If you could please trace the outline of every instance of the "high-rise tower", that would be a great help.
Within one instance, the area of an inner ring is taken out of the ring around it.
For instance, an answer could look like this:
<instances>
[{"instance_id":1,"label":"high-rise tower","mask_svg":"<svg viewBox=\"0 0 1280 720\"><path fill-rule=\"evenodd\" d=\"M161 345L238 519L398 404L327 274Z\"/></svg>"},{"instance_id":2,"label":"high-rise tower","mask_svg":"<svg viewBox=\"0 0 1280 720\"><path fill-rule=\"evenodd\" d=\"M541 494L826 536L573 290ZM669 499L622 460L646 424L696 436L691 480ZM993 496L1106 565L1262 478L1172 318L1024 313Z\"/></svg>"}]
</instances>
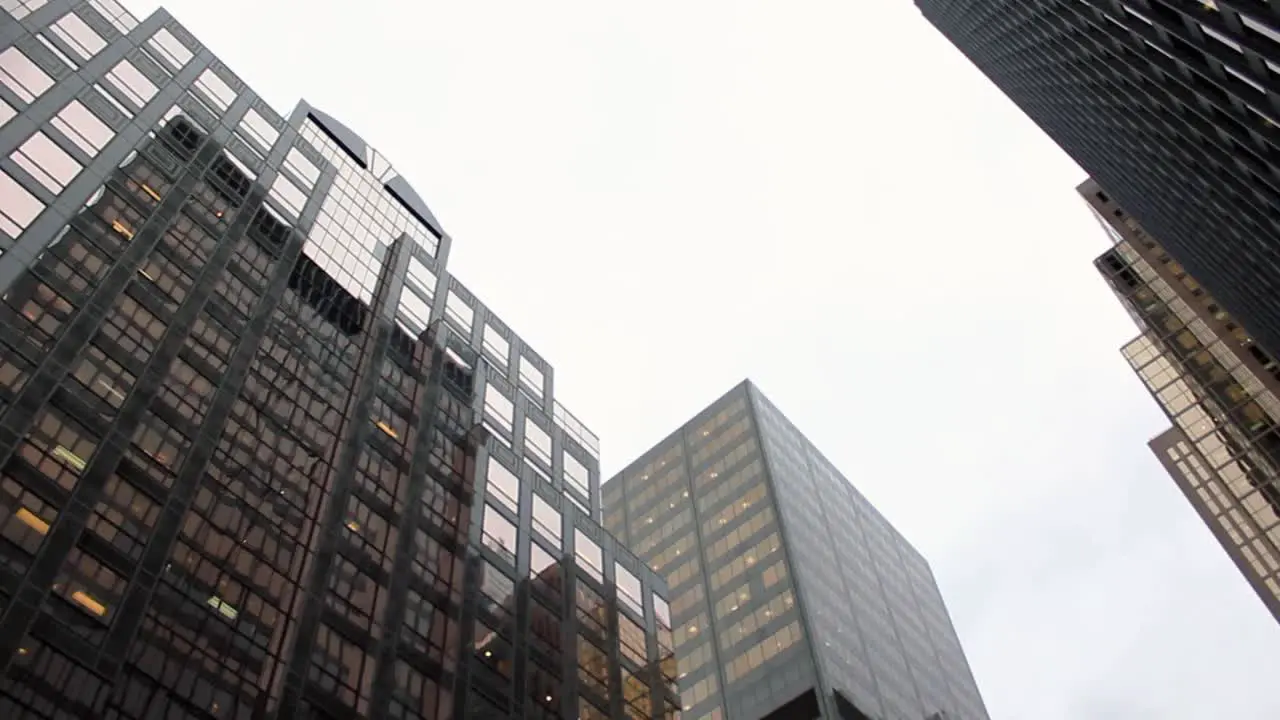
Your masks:
<instances>
[{"instance_id":1,"label":"high-rise tower","mask_svg":"<svg viewBox=\"0 0 1280 720\"><path fill-rule=\"evenodd\" d=\"M856 720L891 718L985 720L988 715L928 563L756 387L744 381L604 484L605 527L668 580L680 684L686 718L717 720L837 718Z\"/></svg>"},{"instance_id":2,"label":"high-rise tower","mask_svg":"<svg viewBox=\"0 0 1280 720\"><path fill-rule=\"evenodd\" d=\"M1266 348L1280 348L1280 126L1280 3L1257 0L915 0L924 15L986 75L1177 258Z\"/></svg>"},{"instance_id":3,"label":"high-rise tower","mask_svg":"<svg viewBox=\"0 0 1280 720\"><path fill-rule=\"evenodd\" d=\"M1172 427L1151 441L1152 450L1276 619L1280 621L1280 363L1256 343L1251 335L1171 254L1092 179L1078 188L1115 244L1094 262L1141 329L1141 334L1123 347L1123 354L1169 418Z\"/></svg>"},{"instance_id":4,"label":"high-rise tower","mask_svg":"<svg viewBox=\"0 0 1280 720\"><path fill-rule=\"evenodd\" d=\"M450 238L406 179L349 127L304 102L282 118L163 10L139 22L110 0L4 0L0 16L0 715L16 718L225 718L674 717L678 704L663 582L600 528L597 441L553 397L552 368L446 271Z\"/></svg>"}]
</instances>

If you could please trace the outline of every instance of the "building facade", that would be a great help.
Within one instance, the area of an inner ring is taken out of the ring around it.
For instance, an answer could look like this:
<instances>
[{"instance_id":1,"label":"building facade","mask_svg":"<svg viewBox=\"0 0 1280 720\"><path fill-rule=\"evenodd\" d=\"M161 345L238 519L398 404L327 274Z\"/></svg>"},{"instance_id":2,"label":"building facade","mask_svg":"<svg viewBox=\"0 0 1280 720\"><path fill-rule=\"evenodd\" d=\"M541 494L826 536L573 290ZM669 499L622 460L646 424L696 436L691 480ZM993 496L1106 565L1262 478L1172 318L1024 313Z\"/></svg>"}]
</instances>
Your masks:
<instances>
[{"instance_id":1,"label":"building facade","mask_svg":"<svg viewBox=\"0 0 1280 720\"><path fill-rule=\"evenodd\" d=\"M1078 188L1115 244L1094 263L1140 327L1140 335L1124 346L1123 354L1168 417L1173 426L1150 442L1151 449L1276 619L1280 621L1280 424L1280 365L1168 251L1091 179Z\"/></svg>"},{"instance_id":2,"label":"building facade","mask_svg":"<svg viewBox=\"0 0 1280 720\"><path fill-rule=\"evenodd\" d=\"M305 102L279 116L164 10L138 21L112 0L3 0L0 4L0 583L0 713L13 718L227 718L674 717L679 707L665 583L600 528L598 442L553 396L553 369L446 270L451 238L408 182L355 132Z\"/></svg>"},{"instance_id":3,"label":"building facade","mask_svg":"<svg viewBox=\"0 0 1280 720\"><path fill-rule=\"evenodd\" d=\"M683 712L689 720L754 720L768 718L920 719L985 720L988 716L928 563L756 387L744 381L604 484L605 527L668 580Z\"/></svg>"},{"instance_id":4,"label":"building facade","mask_svg":"<svg viewBox=\"0 0 1280 720\"><path fill-rule=\"evenodd\" d=\"M1280 200L1280 3L1251 0L915 0L926 17L1091 176L1104 187L1244 324L1269 347L1280 348Z\"/></svg>"}]
</instances>

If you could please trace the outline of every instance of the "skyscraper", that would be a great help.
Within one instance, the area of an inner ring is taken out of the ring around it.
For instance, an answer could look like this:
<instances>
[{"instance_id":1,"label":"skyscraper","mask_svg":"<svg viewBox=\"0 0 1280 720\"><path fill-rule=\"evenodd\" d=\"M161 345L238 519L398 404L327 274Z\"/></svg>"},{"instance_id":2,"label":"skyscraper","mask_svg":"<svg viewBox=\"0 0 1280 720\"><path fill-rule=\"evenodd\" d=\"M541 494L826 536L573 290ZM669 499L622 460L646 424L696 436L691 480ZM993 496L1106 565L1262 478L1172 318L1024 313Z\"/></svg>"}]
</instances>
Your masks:
<instances>
[{"instance_id":1,"label":"skyscraper","mask_svg":"<svg viewBox=\"0 0 1280 720\"><path fill-rule=\"evenodd\" d=\"M1115 244L1094 263L1142 330L1140 335L1123 347L1123 354L1169 418L1173 426L1150 442L1151 449L1277 620L1280 616L1280 431L1280 365L1168 251L1091 179L1078 188Z\"/></svg>"},{"instance_id":2,"label":"skyscraper","mask_svg":"<svg viewBox=\"0 0 1280 720\"><path fill-rule=\"evenodd\" d=\"M1253 0L915 0L925 16L1092 177L1104 187L1244 324L1269 348L1280 348L1280 188L1280 3Z\"/></svg>"},{"instance_id":3,"label":"skyscraper","mask_svg":"<svg viewBox=\"0 0 1280 720\"><path fill-rule=\"evenodd\" d=\"M920 719L983 720L988 716L928 563L751 382L739 384L604 484L605 527L668 580L681 695L688 720L756 720L760 718Z\"/></svg>"},{"instance_id":4,"label":"skyscraper","mask_svg":"<svg viewBox=\"0 0 1280 720\"><path fill-rule=\"evenodd\" d=\"M452 239L406 180L353 130L304 102L282 118L163 10L139 22L111 0L6 0L0 4L0 589L0 715L16 718L219 718L674 717L677 706L665 584L600 528L597 440L554 399L552 369L445 268Z\"/></svg>"}]
</instances>

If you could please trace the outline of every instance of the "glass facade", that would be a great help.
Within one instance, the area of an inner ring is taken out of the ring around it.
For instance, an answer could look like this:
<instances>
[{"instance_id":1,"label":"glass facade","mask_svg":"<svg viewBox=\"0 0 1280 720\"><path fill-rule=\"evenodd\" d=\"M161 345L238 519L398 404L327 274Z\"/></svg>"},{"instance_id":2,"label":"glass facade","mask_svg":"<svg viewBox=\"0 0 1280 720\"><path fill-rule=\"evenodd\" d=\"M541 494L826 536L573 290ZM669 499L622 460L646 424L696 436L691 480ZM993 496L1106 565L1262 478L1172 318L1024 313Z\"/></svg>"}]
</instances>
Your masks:
<instances>
[{"instance_id":1,"label":"glass facade","mask_svg":"<svg viewBox=\"0 0 1280 720\"><path fill-rule=\"evenodd\" d=\"M604 484L605 526L668 580L680 685L686 718L833 717L923 717L941 711L954 720L986 719L986 711L927 563L753 385L744 382Z\"/></svg>"},{"instance_id":2,"label":"glass facade","mask_svg":"<svg viewBox=\"0 0 1280 720\"><path fill-rule=\"evenodd\" d=\"M0 710L8 717L217 718L674 717L678 712L673 641L664 582L599 527L599 442L554 398L552 369L445 269L451 239L409 184L352 130L303 102L286 118L273 111L164 10L138 21L111 0L0 2L0 554Z\"/></svg>"},{"instance_id":3,"label":"glass facade","mask_svg":"<svg viewBox=\"0 0 1280 720\"><path fill-rule=\"evenodd\" d=\"M1280 620L1280 430L1280 365L1164 248L1092 181L1079 188L1116 244L1096 260L1096 265L1143 331L1122 349L1125 357L1171 421L1173 428L1150 442L1154 452L1276 618Z\"/></svg>"},{"instance_id":4,"label":"glass facade","mask_svg":"<svg viewBox=\"0 0 1280 720\"><path fill-rule=\"evenodd\" d=\"M1094 179L1113 192L1122 205L1269 347L1280 348L1280 307L1274 300L1280 281L1280 25L1280 4L1269 0L915 0L924 15Z\"/></svg>"}]
</instances>

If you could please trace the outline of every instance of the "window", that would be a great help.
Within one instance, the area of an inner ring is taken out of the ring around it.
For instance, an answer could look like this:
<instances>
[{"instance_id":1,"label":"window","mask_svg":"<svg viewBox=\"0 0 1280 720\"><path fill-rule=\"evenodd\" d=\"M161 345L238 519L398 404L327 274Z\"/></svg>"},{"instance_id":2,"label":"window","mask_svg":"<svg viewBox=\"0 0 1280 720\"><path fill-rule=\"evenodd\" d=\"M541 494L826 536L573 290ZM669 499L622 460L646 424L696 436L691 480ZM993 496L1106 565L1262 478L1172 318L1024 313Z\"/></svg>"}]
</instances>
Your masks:
<instances>
[{"instance_id":1,"label":"window","mask_svg":"<svg viewBox=\"0 0 1280 720\"><path fill-rule=\"evenodd\" d=\"M514 565L517 545L517 535L515 526L503 516L493 506L486 504L484 512L482 535L482 540L485 545L496 552Z\"/></svg>"},{"instance_id":2,"label":"window","mask_svg":"<svg viewBox=\"0 0 1280 720\"><path fill-rule=\"evenodd\" d=\"M578 650L579 679L582 685L593 690L606 698L609 696L609 666L606 653L584 637L578 636Z\"/></svg>"},{"instance_id":3,"label":"window","mask_svg":"<svg viewBox=\"0 0 1280 720\"><path fill-rule=\"evenodd\" d=\"M580 529L575 529L575 555L581 565L588 573L592 577L599 581L603 582L603 564L601 548Z\"/></svg>"},{"instance_id":4,"label":"window","mask_svg":"<svg viewBox=\"0 0 1280 720\"><path fill-rule=\"evenodd\" d=\"M26 171L52 193L60 193L70 181L78 175L82 168L78 162L59 147L44 132L36 132L10 156L12 160Z\"/></svg>"},{"instance_id":5,"label":"window","mask_svg":"<svg viewBox=\"0 0 1280 720\"><path fill-rule=\"evenodd\" d=\"M472 308L465 302L451 289L447 294L446 309L446 314L457 322L464 331L470 332L474 314Z\"/></svg>"},{"instance_id":6,"label":"window","mask_svg":"<svg viewBox=\"0 0 1280 720\"><path fill-rule=\"evenodd\" d=\"M290 148L285 159L285 166L307 184L308 188L313 187L320 177L320 170L296 148ZM434 287L427 287L428 292Z\"/></svg>"},{"instance_id":7,"label":"window","mask_svg":"<svg viewBox=\"0 0 1280 720\"><path fill-rule=\"evenodd\" d=\"M0 81L24 101L29 103L49 89L54 83L53 79L30 60L26 55L16 48L11 47L0 54Z\"/></svg>"},{"instance_id":8,"label":"window","mask_svg":"<svg viewBox=\"0 0 1280 720\"><path fill-rule=\"evenodd\" d=\"M107 73L107 79L138 107L144 106L158 91L157 87L127 60L123 60Z\"/></svg>"},{"instance_id":9,"label":"window","mask_svg":"<svg viewBox=\"0 0 1280 720\"><path fill-rule=\"evenodd\" d=\"M21 186L6 173L0 170L0 231L15 239L35 218L44 208L43 203Z\"/></svg>"},{"instance_id":10,"label":"window","mask_svg":"<svg viewBox=\"0 0 1280 720\"><path fill-rule=\"evenodd\" d=\"M283 174L278 174L272 186L270 194L293 219L297 219L306 203L308 197Z\"/></svg>"},{"instance_id":11,"label":"window","mask_svg":"<svg viewBox=\"0 0 1280 720\"><path fill-rule=\"evenodd\" d=\"M171 63L175 69L181 69L192 59L193 53L166 29L162 28L156 32L148 42L148 46L155 51L158 55Z\"/></svg>"},{"instance_id":12,"label":"window","mask_svg":"<svg viewBox=\"0 0 1280 720\"><path fill-rule=\"evenodd\" d=\"M564 471L565 480L574 488L582 492L584 496L590 496L589 472L586 466L581 463L572 455L567 451L563 453Z\"/></svg>"},{"instance_id":13,"label":"window","mask_svg":"<svg viewBox=\"0 0 1280 720\"><path fill-rule=\"evenodd\" d=\"M257 143L262 150L266 151L271 149L279 136L279 131L274 127L254 109L250 108L245 114L241 122L241 127L249 137Z\"/></svg>"},{"instance_id":14,"label":"window","mask_svg":"<svg viewBox=\"0 0 1280 720\"><path fill-rule=\"evenodd\" d=\"M562 574L559 569L559 564L555 557L541 548L537 542L531 542L530 575L535 588L548 593L553 597L558 598L562 592Z\"/></svg>"},{"instance_id":15,"label":"window","mask_svg":"<svg viewBox=\"0 0 1280 720\"><path fill-rule=\"evenodd\" d=\"M212 102L218 111L225 112L236 98L236 92L211 69L206 69L195 82L195 87L200 90L205 97Z\"/></svg>"},{"instance_id":16,"label":"window","mask_svg":"<svg viewBox=\"0 0 1280 720\"><path fill-rule=\"evenodd\" d=\"M512 431L513 427L514 405L493 383L486 383L484 398L486 411L498 422L499 426L508 432Z\"/></svg>"},{"instance_id":17,"label":"window","mask_svg":"<svg viewBox=\"0 0 1280 720\"><path fill-rule=\"evenodd\" d=\"M619 623L619 643L622 656L639 666L643 667L648 664L647 651L647 639L643 628L624 614L620 613L618 617Z\"/></svg>"},{"instance_id":18,"label":"window","mask_svg":"<svg viewBox=\"0 0 1280 720\"><path fill-rule=\"evenodd\" d=\"M107 42L93 30L76 14L73 12L66 15L56 23L50 27L50 31L54 33L76 52L83 60L87 60L106 47Z\"/></svg>"},{"instance_id":19,"label":"window","mask_svg":"<svg viewBox=\"0 0 1280 720\"><path fill-rule=\"evenodd\" d=\"M543 390L544 376L541 370L536 366L526 357L521 357L519 369L519 376L521 381L528 386L527 389L533 391L535 400L541 400Z\"/></svg>"},{"instance_id":20,"label":"window","mask_svg":"<svg viewBox=\"0 0 1280 720\"><path fill-rule=\"evenodd\" d=\"M560 513L542 498L534 493L533 498L533 524L534 528L556 543L559 547L561 540L561 518Z\"/></svg>"},{"instance_id":21,"label":"window","mask_svg":"<svg viewBox=\"0 0 1280 720\"><path fill-rule=\"evenodd\" d=\"M637 577L620 564L615 561L615 579L620 598L627 605L638 613L643 615L643 605L640 581Z\"/></svg>"},{"instance_id":22,"label":"window","mask_svg":"<svg viewBox=\"0 0 1280 720\"><path fill-rule=\"evenodd\" d=\"M514 581L497 567L486 561L481 561L481 573L480 588L482 595L480 599L482 608L497 619L504 625L510 620L515 608Z\"/></svg>"},{"instance_id":23,"label":"window","mask_svg":"<svg viewBox=\"0 0 1280 720\"><path fill-rule=\"evenodd\" d=\"M520 493L520 482L517 476L491 456L488 461L486 494L490 497L496 498L514 512L518 513Z\"/></svg>"},{"instance_id":24,"label":"window","mask_svg":"<svg viewBox=\"0 0 1280 720\"><path fill-rule=\"evenodd\" d=\"M114 136L114 131L77 100L72 100L51 121L52 125L87 154L91 156L96 155Z\"/></svg>"},{"instance_id":25,"label":"window","mask_svg":"<svg viewBox=\"0 0 1280 720\"><path fill-rule=\"evenodd\" d=\"M506 338L501 335L493 326L486 323L484 328L483 343L484 349L495 359L500 361L503 366L508 363L510 346Z\"/></svg>"},{"instance_id":26,"label":"window","mask_svg":"<svg viewBox=\"0 0 1280 720\"><path fill-rule=\"evenodd\" d=\"M530 418L526 416L524 425L525 439L524 447L527 455L537 459L550 467L551 461L551 438L546 432Z\"/></svg>"}]
</instances>

